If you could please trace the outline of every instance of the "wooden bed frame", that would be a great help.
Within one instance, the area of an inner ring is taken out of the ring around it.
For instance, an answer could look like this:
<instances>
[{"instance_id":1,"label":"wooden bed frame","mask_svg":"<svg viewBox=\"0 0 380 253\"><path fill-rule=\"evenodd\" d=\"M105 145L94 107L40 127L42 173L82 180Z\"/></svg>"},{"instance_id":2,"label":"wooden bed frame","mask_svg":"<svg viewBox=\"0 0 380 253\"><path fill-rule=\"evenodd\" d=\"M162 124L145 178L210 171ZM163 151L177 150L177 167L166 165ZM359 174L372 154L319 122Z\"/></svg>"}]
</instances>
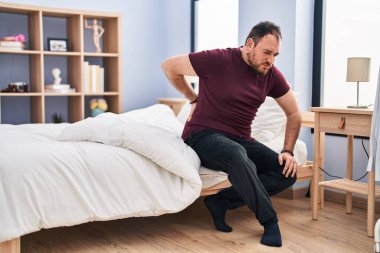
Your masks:
<instances>
[{"instance_id":1,"label":"wooden bed frame","mask_svg":"<svg viewBox=\"0 0 380 253\"><path fill-rule=\"evenodd\" d=\"M297 172L297 181L311 180L311 188L313 185L313 162L308 161L302 166L301 166ZM0 243L0 253L20 253L21 243L20 237L11 240ZM216 185L209 188L203 189L200 196L205 196L215 194L221 190L231 186L230 182L226 180ZM314 128L314 112L302 112L302 127ZM323 203L322 198L323 200L323 194L321 191L319 203ZM311 196L310 201L310 210L313 200L313 196ZM319 176L322 177L322 172ZM312 189L309 190L312 192Z\"/></svg>"}]
</instances>

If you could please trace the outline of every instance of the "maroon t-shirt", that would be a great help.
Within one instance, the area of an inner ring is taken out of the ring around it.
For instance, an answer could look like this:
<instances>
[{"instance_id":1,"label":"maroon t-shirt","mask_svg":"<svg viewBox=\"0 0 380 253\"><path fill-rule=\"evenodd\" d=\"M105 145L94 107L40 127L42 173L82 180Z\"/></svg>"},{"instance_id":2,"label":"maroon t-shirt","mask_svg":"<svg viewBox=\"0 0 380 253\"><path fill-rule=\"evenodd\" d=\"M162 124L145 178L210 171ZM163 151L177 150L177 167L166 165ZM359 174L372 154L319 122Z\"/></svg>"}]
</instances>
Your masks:
<instances>
[{"instance_id":1,"label":"maroon t-shirt","mask_svg":"<svg viewBox=\"0 0 380 253\"><path fill-rule=\"evenodd\" d=\"M185 141L191 133L205 129L212 129L217 130L231 136L249 139L251 135L251 124L259 107L264 101L267 95L277 99L285 94L290 88L284 77L274 65L265 76L258 75L249 65L244 62L239 48L222 49L210 50L189 54L190 61L196 73L199 77L199 92L197 104L192 116L191 120L186 122L182 137Z\"/></svg>"}]
</instances>

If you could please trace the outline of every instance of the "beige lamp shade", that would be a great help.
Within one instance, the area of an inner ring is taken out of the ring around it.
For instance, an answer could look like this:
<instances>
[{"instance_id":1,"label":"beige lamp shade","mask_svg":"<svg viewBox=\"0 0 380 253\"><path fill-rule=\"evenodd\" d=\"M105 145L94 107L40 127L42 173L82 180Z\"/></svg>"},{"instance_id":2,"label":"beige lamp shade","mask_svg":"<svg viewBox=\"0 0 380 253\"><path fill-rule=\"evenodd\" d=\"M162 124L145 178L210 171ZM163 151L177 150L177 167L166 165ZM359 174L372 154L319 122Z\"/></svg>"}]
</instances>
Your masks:
<instances>
[{"instance_id":1,"label":"beige lamp shade","mask_svg":"<svg viewBox=\"0 0 380 253\"><path fill-rule=\"evenodd\" d=\"M369 81L370 73L370 68L371 58L361 57L353 57L347 59L347 74L346 81L349 82L367 82Z\"/></svg>"}]
</instances>

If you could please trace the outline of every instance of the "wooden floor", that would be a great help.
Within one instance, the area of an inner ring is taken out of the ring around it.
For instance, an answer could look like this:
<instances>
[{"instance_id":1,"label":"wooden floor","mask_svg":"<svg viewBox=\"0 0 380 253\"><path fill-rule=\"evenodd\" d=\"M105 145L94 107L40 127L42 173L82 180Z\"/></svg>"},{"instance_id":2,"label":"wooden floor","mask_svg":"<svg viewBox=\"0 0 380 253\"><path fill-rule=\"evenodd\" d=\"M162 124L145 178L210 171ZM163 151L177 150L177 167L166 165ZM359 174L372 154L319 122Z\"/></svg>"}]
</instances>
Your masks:
<instances>
[{"instance_id":1,"label":"wooden floor","mask_svg":"<svg viewBox=\"0 0 380 253\"><path fill-rule=\"evenodd\" d=\"M259 243L262 233L262 228L258 223L253 214L246 208L241 208L227 213L227 221L235 230L229 234L215 231L210 216L203 205L202 198L182 212L158 217L132 218L122 220L102 222L94 222L72 227L44 230L22 237L22 253L33 252L71 252L91 253L110 252L134 252L138 253L147 252L151 253L160 252L215 252L219 253L226 252L326 252L330 253L337 252L352 253L365 252L373 252L373 238L368 238L366 230L366 211L358 209L353 209L353 214L347 216L343 205L327 202L318 221L312 221L308 199L293 200L278 198L273 198L273 202L278 212L283 240L283 246L279 248L273 248L264 246Z\"/></svg>"}]
</instances>

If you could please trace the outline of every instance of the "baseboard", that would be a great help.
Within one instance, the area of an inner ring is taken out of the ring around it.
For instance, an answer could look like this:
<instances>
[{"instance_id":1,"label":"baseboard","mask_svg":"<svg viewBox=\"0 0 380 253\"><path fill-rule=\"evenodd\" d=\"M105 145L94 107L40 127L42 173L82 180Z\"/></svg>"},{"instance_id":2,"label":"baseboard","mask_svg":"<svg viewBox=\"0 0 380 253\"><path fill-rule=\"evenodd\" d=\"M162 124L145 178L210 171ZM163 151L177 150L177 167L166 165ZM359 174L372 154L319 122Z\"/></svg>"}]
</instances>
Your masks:
<instances>
[{"instance_id":1,"label":"baseboard","mask_svg":"<svg viewBox=\"0 0 380 253\"><path fill-rule=\"evenodd\" d=\"M308 187L301 187L299 188L289 188L277 194L276 197L279 197L289 199L297 199L306 197L307 191L308 191Z\"/></svg>"},{"instance_id":2,"label":"baseboard","mask_svg":"<svg viewBox=\"0 0 380 253\"><path fill-rule=\"evenodd\" d=\"M289 188L280 193L275 196L278 197L289 199L296 199L303 198L307 195L308 187L303 187L299 188ZM346 196L345 192L340 191L336 191L329 189L325 189L324 194L325 201L328 201L345 205L345 202ZM365 210L367 210L367 199L365 196L361 195L353 195L353 207ZM376 213L380 213L380 200L375 201L375 209Z\"/></svg>"}]
</instances>

